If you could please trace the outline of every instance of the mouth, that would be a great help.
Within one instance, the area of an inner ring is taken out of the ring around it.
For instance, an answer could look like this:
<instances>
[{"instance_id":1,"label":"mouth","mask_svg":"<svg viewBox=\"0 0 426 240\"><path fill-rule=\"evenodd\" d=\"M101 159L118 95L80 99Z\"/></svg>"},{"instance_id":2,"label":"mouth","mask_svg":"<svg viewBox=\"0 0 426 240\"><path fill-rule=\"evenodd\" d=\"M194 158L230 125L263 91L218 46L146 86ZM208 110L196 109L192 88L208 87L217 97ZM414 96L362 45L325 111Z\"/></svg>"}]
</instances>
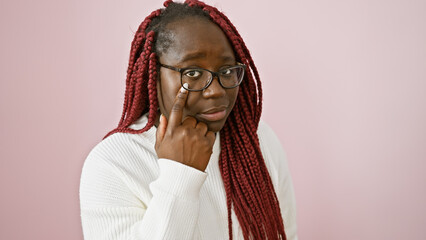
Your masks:
<instances>
[{"instance_id":1,"label":"mouth","mask_svg":"<svg viewBox=\"0 0 426 240\"><path fill-rule=\"evenodd\" d=\"M221 106L222 107L212 108L204 112L197 114L198 117L203 119L207 121L218 121L223 119L226 115L227 110L226 112L227 107Z\"/></svg>"}]
</instances>

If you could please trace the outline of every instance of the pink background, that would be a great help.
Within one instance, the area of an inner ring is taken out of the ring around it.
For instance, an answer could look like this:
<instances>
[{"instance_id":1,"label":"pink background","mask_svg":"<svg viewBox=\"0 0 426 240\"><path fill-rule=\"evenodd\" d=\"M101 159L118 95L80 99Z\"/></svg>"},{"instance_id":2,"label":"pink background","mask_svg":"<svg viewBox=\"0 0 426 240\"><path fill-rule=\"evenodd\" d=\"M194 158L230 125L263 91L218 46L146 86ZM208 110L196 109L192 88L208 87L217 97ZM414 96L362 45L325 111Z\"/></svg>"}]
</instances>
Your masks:
<instances>
[{"instance_id":1,"label":"pink background","mask_svg":"<svg viewBox=\"0 0 426 240\"><path fill-rule=\"evenodd\" d=\"M264 120L273 127L286 150L296 192L299 234L300 239L332 240L387 239L425 239L424 226L426 222L426 46L426 2L411 0L365 0L237 1L207 1L224 10L240 31L253 55L264 82ZM0 239L82 239L79 211L78 188L82 164L89 151L119 121L124 93L125 74L133 32L148 13L162 5L160 1L27 1L0 2L1 49L0 60L1 81L0 86L0 165Z\"/></svg>"}]
</instances>

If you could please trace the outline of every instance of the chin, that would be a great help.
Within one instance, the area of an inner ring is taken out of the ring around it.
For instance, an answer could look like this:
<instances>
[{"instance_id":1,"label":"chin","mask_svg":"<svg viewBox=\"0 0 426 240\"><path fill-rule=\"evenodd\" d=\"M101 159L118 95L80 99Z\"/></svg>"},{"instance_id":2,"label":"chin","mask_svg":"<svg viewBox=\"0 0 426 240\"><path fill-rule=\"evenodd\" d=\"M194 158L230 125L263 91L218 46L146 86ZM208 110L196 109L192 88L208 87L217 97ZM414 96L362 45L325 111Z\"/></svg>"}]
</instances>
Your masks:
<instances>
[{"instance_id":1,"label":"chin","mask_svg":"<svg viewBox=\"0 0 426 240\"><path fill-rule=\"evenodd\" d=\"M211 122L207 124L208 126L209 131L211 131L215 133L220 131L224 126L226 121L226 118L225 120L216 122Z\"/></svg>"}]
</instances>

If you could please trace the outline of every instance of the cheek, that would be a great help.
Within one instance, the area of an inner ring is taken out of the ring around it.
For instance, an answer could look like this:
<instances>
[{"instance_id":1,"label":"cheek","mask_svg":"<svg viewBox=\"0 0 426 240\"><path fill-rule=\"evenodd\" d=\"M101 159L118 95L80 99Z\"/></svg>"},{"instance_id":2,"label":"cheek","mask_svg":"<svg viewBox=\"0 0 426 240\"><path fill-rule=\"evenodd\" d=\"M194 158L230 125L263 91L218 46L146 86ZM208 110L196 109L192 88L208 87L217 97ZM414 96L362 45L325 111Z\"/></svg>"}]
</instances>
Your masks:
<instances>
[{"instance_id":1,"label":"cheek","mask_svg":"<svg viewBox=\"0 0 426 240\"><path fill-rule=\"evenodd\" d=\"M239 87L236 87L238 88L227 90L229 91L228 94L228 98L231 104L234 105L238 96L239 91Z\"/></svg>"},{"instance_id":2,"label":"cheek","mask_svg":"<svg viewBox=\"0 0 426 240\"><path fill-rule=\"evenodd\" d=\"M174 102L174 100L180 88L180 83L179 81L175 79L169 74L167 74L161 73L160 77L159 82L157 85L158 94L158 98L161 111L167 117L168 117Z\"/></svg>"}]
</instances>

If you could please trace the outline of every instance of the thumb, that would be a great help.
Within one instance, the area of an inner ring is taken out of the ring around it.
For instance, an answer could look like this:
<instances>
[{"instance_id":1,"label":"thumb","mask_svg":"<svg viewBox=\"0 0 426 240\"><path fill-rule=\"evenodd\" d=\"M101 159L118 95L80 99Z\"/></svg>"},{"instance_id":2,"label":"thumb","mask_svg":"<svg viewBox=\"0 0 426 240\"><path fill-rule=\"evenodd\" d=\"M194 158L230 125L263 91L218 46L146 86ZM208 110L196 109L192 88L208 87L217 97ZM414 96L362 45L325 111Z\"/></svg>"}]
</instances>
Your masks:
<instances>
[{"instance_id":1,"label":"thumb","mask_svg":"<svg viewBox=\"0 0 426 240\"><path fill-rule=\"evenodd\" d=\"M167 125L167 121L166 117L162 114L160 116L160 121L159 125L157 129L156 136L156 146L159 143L161 143L164 137L166 131Z\"/></svg>"}]
</instances>

